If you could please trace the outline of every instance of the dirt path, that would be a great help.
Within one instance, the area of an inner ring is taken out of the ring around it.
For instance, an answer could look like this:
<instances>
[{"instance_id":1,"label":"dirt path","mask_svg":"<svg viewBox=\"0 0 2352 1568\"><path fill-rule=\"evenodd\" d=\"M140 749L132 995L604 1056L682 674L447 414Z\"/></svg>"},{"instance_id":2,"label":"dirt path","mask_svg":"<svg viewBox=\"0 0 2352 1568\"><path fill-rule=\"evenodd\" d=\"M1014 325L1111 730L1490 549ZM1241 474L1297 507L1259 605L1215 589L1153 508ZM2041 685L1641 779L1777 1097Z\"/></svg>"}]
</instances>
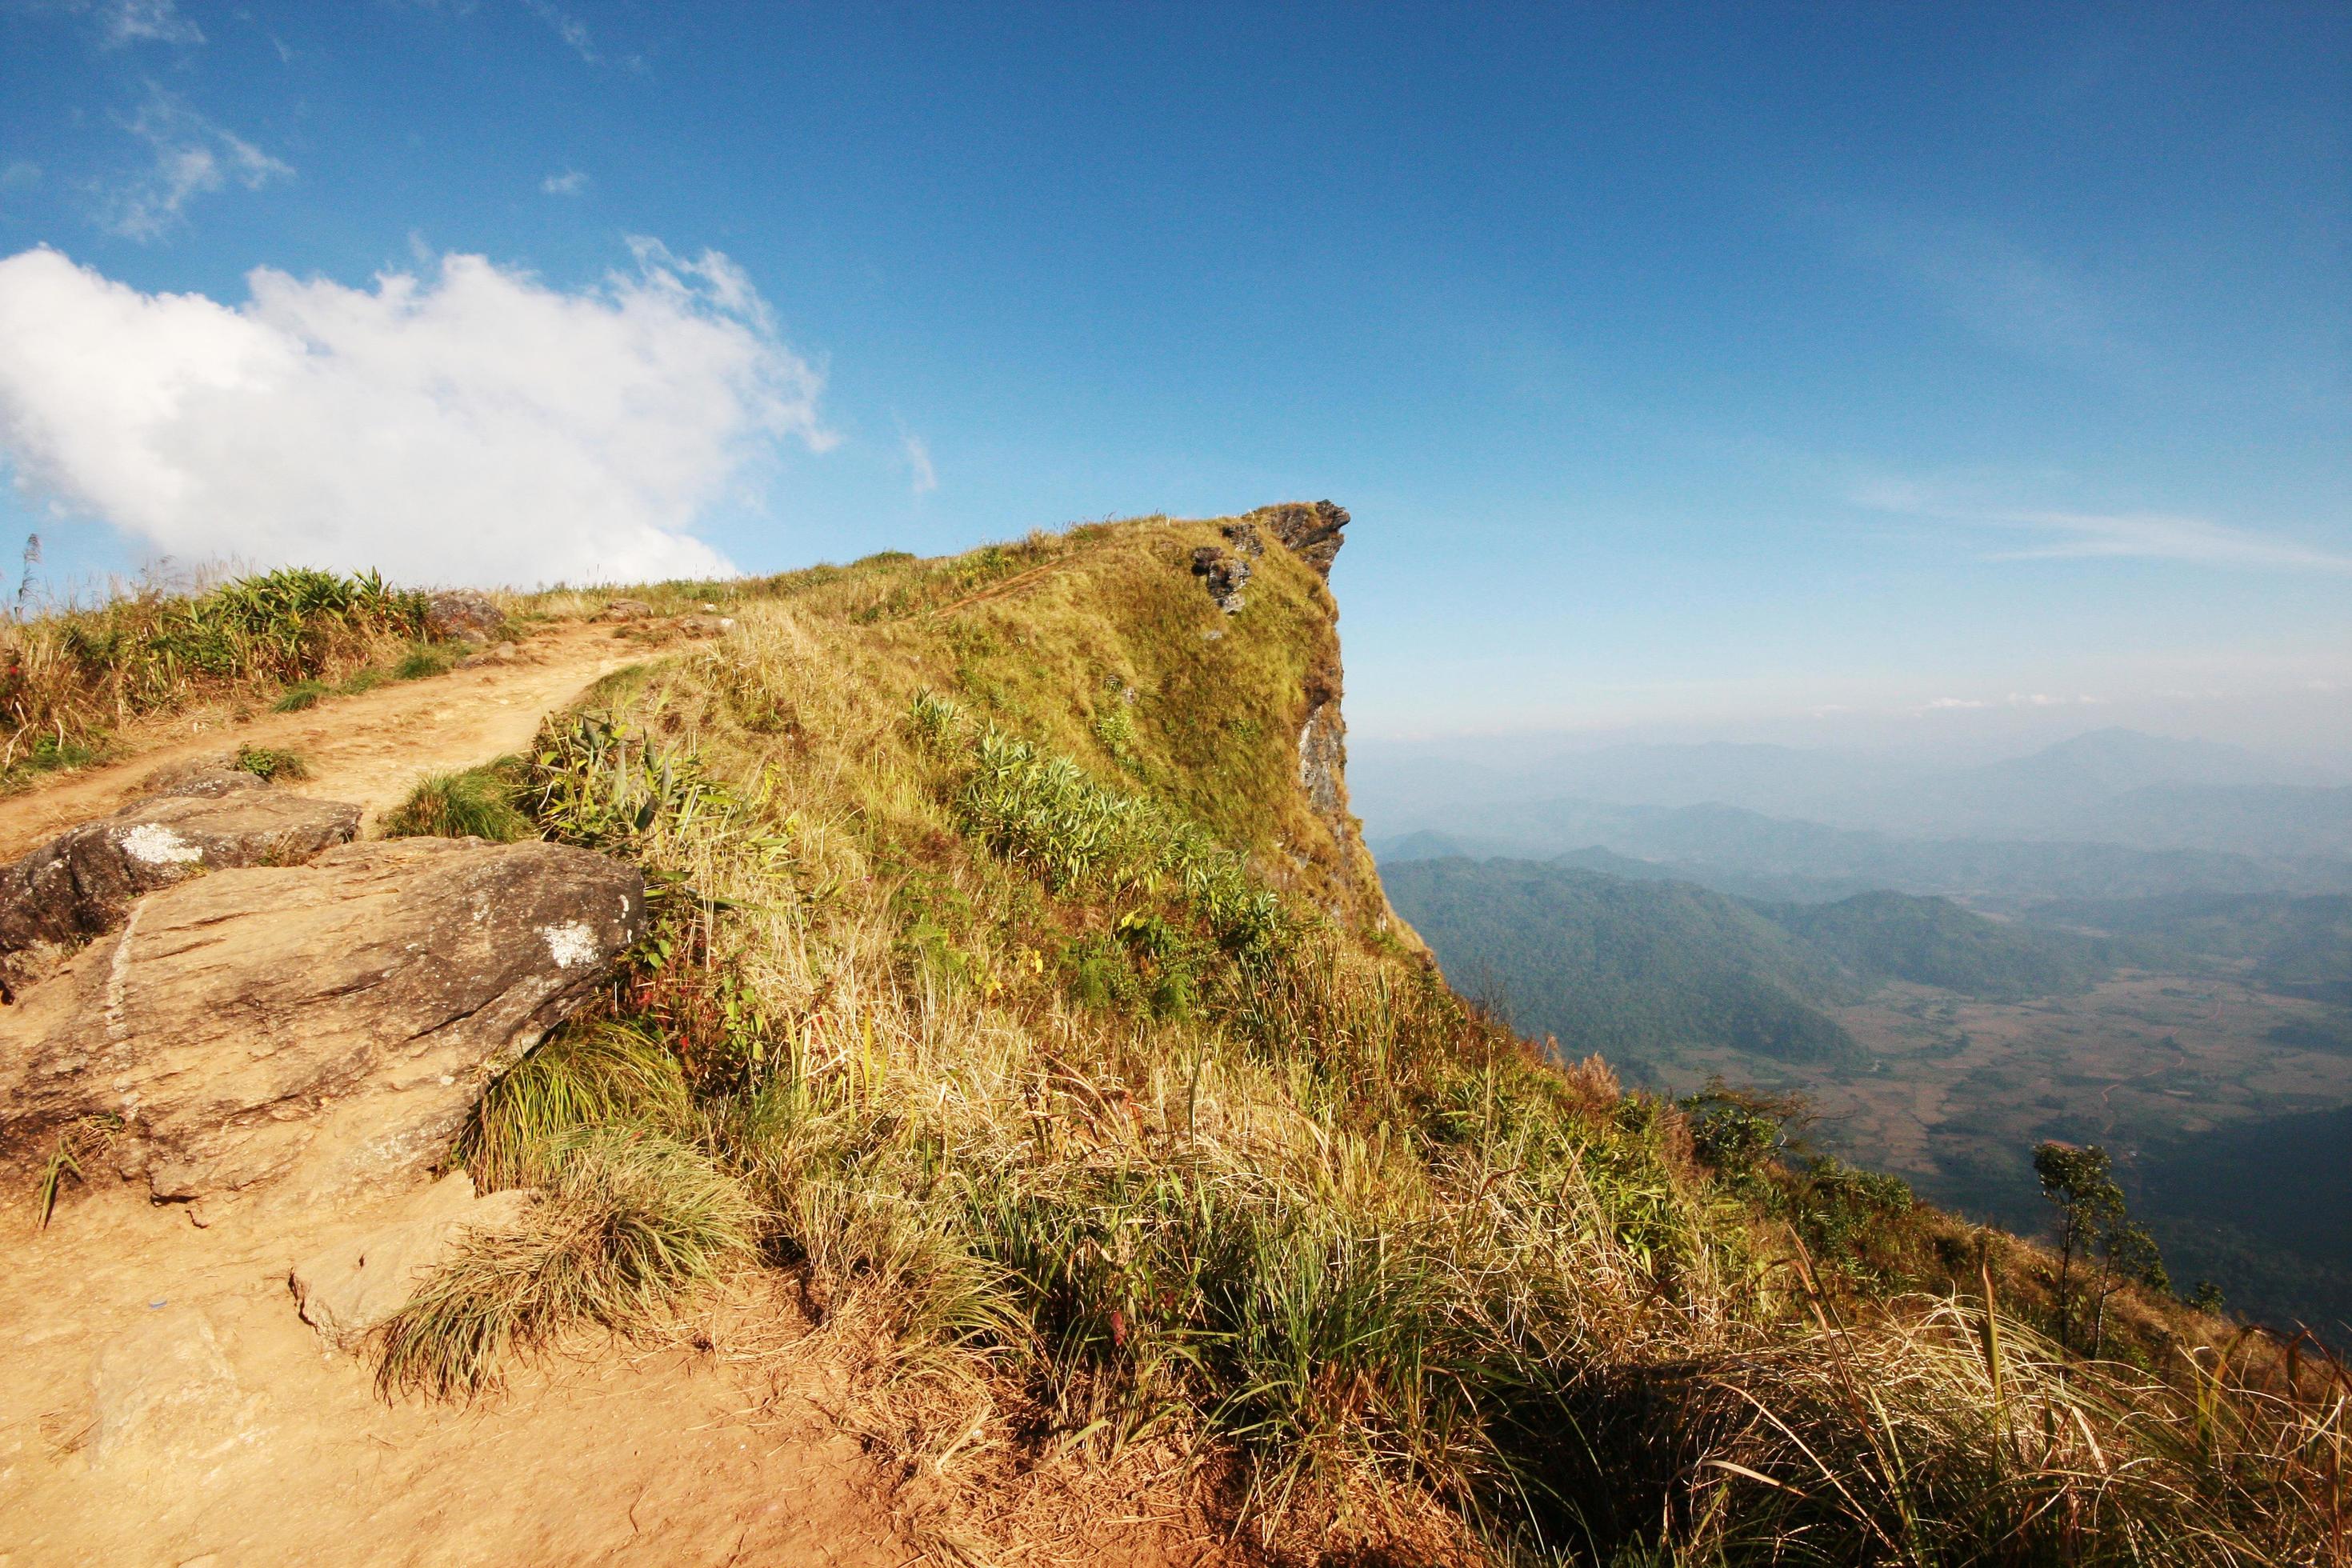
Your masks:
<instances>
[{"instance_id":1,"label":"dirt path","mask_svg":"<svg viewBox=\"0 0 2352 1568\"><path fill-rule=\"evenodd\" d=\"M362 1234L382 1219L364 1206L263 1232L226 1223L205 1231L110 1181L61 1209L50 1229L31 1235L22 1205L0 1207L0 1566L173 1568L304 1563L322 1568L764 1564L805 1568L898 1568L922 1554L890 1515L891 1487L825 1408L842 1398L837 1374L795 1350L804 1326L771 1275L740 1277L667 1332L633 1345L583 1336L472 1407L381 1398L363 1358L328 1352L297 1315L286 1281L293 1261L341 1236ZM136 1418L170 1434L112 1447L92 1407L97 1379L121 1376L126 1354L154 1363Z\"/></svg>"},{"instance_id":2,"label":"dirt path","mask_svg":"<svg viewBox=\"0 0 2352 1568\"><path fill-rule=\"evenodd\" d=\"M611 626L573 623L544 628L522 646L514 660L415 681L394 682L359 695L328 698L300 713L264 712L241 721L215 714L158 721L133 733L131 754L118 763L57 777L22 795L0 798L0 859L11 858L60 831L109 814L138 793L142 781L159 769L222 754L242 744L298 752L312 771L298 787L302 794L362 805L364 826L404 797L420 774L467 767L527 745L544 715L567 704L602 676L649 656L646 643L618 637Z\"/></svg>"}]
</instances>

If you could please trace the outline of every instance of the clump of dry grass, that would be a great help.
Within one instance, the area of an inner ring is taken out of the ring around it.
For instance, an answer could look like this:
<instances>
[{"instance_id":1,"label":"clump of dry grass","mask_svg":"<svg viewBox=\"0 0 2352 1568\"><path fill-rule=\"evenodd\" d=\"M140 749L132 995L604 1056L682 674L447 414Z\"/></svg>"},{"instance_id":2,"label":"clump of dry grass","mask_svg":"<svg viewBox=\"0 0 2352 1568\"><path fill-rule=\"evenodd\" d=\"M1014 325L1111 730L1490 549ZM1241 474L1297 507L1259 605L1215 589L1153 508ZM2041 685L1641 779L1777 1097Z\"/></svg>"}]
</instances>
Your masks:
<instances>
[{"instance_id":1,"label":"clump of dry grass","mask_svg":"<svg viewBox=\"0 0 2352 1568\"><path fill-rule=\"evenodd\" d=\"M385 837L478 837L501 844L536 836L535 825L515 804L520 787L520 759L502 759L497 763L458 772L431 774L419 780L401 804L384 816L381 828Z\"/></svg>"},{"instance_id":2,"label":"clump of dry grass","mask_svg":"<svg viewBox=\"0 0 2352 1568\"><path fill-rule=\"evenodd\" d=\"M746 1256L755 1240L758 1217L740 1185L697 1150L658 1133L621 1125L573 1127L535 1149L530 1166L545 1179L530 1224L516 1232L473 1232L461 1238L455 1254L386 1326L378 1377L384 1391L413 1390L442 1397L468 1395L496 1381L502 1361L542 1345L560 1331L584 1321L625 1332L653 1325L686 1292Z\"/></svg>"}]
</instances>

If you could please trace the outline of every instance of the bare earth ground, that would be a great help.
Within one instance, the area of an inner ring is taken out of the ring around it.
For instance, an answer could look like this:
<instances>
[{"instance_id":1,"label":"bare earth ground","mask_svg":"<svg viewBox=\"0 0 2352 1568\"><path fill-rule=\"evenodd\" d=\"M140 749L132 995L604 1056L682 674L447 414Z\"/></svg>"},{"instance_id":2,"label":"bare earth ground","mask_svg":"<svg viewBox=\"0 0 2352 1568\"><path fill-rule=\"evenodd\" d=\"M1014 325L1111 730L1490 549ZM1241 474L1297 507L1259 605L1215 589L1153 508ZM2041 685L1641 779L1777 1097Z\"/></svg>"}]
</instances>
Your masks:
<instances>
[{"instance_id":1,"label":"bare earth ground","mask_svg":"<svg viewBox=\"0 0 2352 1568\"><path fill-rule=\"evenodd\" d=\"M506 1393L467 1410L380 1399L363 1361L328 1352L296 1312L286 1279L297 1259L383 1221L366 1209L242 1228L234 1217L204 1231L100 1173L97 1186L37 1234L23 1201L0 1209L0 1564L475 1563L904 1563L913 1558L864 1452L814 1403L826 1394L819 1365L774 1354L797 1321L783 1302L758 1299L715 1304L663 1346L598 1343L518 1376ZM527 744L543 715L646 650L604 626L543 629L509 662L325 700L302 713L184 716L143 727L124 759L0 801L0 856L114 809L152 773L246 744L299 751L312 769L303 793L362 804L371 821L426 773L466 767ZM92 1373L108 1344L142 1346L162 1326L162 1343L208 1331L229 1371L191 1414L215 1439L92 1459Z\"/></svg>"},{"instance_id":2,"label":"bare earth ground","mask_svg":"<svg viewBox=\"0 0 2352 1568\"><path fill-rule=\"evenodd\" d=\"M0 1562L10 1568L56 1564L647 1564L901 1565L920 1557L890 1518L889 1489L824 1409L839 1396L818 1362L788 1354L794 1316L755 1275L655 1342L619 1345L599 1336L513 1378L507 1391L467 1408L379 1398L366 1361L329 1352L296 1312L286 1279L297 1258L380 1218L364 1210L303 1227L240 1232L233 1218L199 1232L178 1212L110 1182L34 1237L23 1205L9 1205L0 1269ZM155 1324L178 1336L194 1317L211 1331L232 1381L207 1393L186 1441L94 1454L91 1373L109 1345L139 1345Z\"/></svg>"},{"instance_id":3,"label":"bare earth ground","mask_svg":"<svg viewBox=\"0 0 2352 1568\"><path fill-rule=\"evenodd\" d=\"M542 628L523 644L511 663L484 666L415 681L392 682L358 695L328 697L308 710L283 714L263 711L241 720L221 710L178 716L136 726L123 741L128 754L114 764L55 776L19 795L0 798L0 858L14 858L47 837L113 811L137 794L140 782L157 771L248 745L297 751L312 771L298 787L302 794L362 804L366 826L404 797L420 774L471 766L527 745L544 714L565 706L601 676L649 656L642 637L617 636L614 626L576 623Z\"/></svg>"}]
</instances>

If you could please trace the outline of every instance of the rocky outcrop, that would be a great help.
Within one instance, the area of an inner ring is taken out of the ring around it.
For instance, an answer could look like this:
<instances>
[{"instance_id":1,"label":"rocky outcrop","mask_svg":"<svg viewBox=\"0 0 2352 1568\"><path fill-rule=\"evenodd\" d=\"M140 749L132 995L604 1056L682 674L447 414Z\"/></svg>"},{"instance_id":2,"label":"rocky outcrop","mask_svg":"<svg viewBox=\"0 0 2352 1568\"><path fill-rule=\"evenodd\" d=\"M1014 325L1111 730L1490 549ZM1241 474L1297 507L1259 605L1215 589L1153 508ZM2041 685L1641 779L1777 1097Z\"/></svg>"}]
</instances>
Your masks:
<instances>
[{"instance_id":1,"label":"rocky outcrop","mask_svg":"<svg viewBox=\"0 0 2352 1568\"><path fill-rule=\"evenodd\" d=\"M506 617L493 600L478 591L460 589L436 592L428 600L425 627L428 636L437 640L458 640L478 644L495 641Z\"/></svg>"},{"instance_id":2,"label":"rocky outcrop","mask_svg":"<svg viewBox=\"0 0 2352 1568\"><path fill-rule=\"evenodd\" d=\"M324 1249L295 1267L289 1279L300 1316L334 1349L350 1349L397 1313L468 1233L513 1231L523 1226L536 1200L531 1193L514 1189L478 1197L469 1175L458 1170L417 1193L391 1223Z\"/></svg>"},{"instance_id":3,"label":"rocky outcrop","mask_svg":"<svg viewBox=\"0 0 2352 1568\"><path fill-rule=\"evenodd\" d=\"M1309 503L1283 503L1260 509L1249 514L1247 521L1269 534L1294 552L1327 580L1333 562L1343 542L1341 533L1350 521L1349 512L1327 500Z\"/></svg>"},{"instance_id":4,"label":"rocky outcrop","mask_svg":"<svg viewBox=\"0 0 2352 1568\"><path fill-rule=\"evenodd\" d=\"M1250 579L1252 568L1248 560L1233 555L1216 546L1201 546L1193 552L1192 572L1202 578L1213 600L1228 615L1238 613L1245 605L1241 591Z\"/></svg>"},{"instance_id":5,"label":"rocky outcrop","mask_svg":"<svg viewBox=\"0 0 2352 1568\"><path fill-rule=\"evenodd\" d=\"M174 793L144 799L103 820L71 829L0 871L0 993L12 996L58 966L68 951L123 923L137 898L208 870L300 862L356 836L361 807L276 793L249 773L210 770L169 782Z\"/></svg>"},{"instance_id":6,"label":"rocky outcrop","mask_svg":"<svg viewBox=\"0 0 2352 1568\"><path fill-rule=\"evenodd\" d=\"M117 1167L161 1199L196 1200L263 1190L313 1200L419 1173L440 1156L487 1079L587 999L613 960L642 934L646 917L642 873L600 855L551 844L409 839L346 845L303 865L217 871L147 895L120 931L84 949L64 970L0 1013L0 1163L27 1164L47 1152L60 1128L94 1116L121 1117Z\"/></svg>"},{"instance_id":7,"label":"rocky outcrop","mask_svg":"<svg viewBox=\"0 0 2352 1568\"><path fill-rule=\"evenodd\" d=\"M1253 576L1253 562L1262 556L1265 547L1263 538L1250 522L1241 521L1225 525L1221 531L1230 549L1213 545L1197 547L1192 553L1192 574L1202 578L1204 585L1214 602L1228 615L1236 614L1245 606L1242 590Z\"/></svg>"}]
</instances>

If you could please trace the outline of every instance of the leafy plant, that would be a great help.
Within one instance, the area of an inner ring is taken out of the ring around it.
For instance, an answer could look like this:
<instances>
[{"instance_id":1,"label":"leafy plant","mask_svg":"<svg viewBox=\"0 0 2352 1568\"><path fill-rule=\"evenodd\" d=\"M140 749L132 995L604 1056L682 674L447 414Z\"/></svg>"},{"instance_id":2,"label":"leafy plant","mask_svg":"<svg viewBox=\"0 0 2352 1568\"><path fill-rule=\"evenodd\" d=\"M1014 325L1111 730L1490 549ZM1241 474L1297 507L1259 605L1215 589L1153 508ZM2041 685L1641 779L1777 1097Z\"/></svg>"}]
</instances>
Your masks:
<instances>
[{"instance_id":1,"label":"leafy plant","mask_svg":"<svg viewBox=\"0 0 2352 1568\"><path fill-rule=\"evenodd\" d=\"M242 743L235 754L232 764L238 770L251 773L268 782L300 780L310 777L311 771L306 759L298 752L284 748L271 748Z\"/></svg>"}]
</instances>

